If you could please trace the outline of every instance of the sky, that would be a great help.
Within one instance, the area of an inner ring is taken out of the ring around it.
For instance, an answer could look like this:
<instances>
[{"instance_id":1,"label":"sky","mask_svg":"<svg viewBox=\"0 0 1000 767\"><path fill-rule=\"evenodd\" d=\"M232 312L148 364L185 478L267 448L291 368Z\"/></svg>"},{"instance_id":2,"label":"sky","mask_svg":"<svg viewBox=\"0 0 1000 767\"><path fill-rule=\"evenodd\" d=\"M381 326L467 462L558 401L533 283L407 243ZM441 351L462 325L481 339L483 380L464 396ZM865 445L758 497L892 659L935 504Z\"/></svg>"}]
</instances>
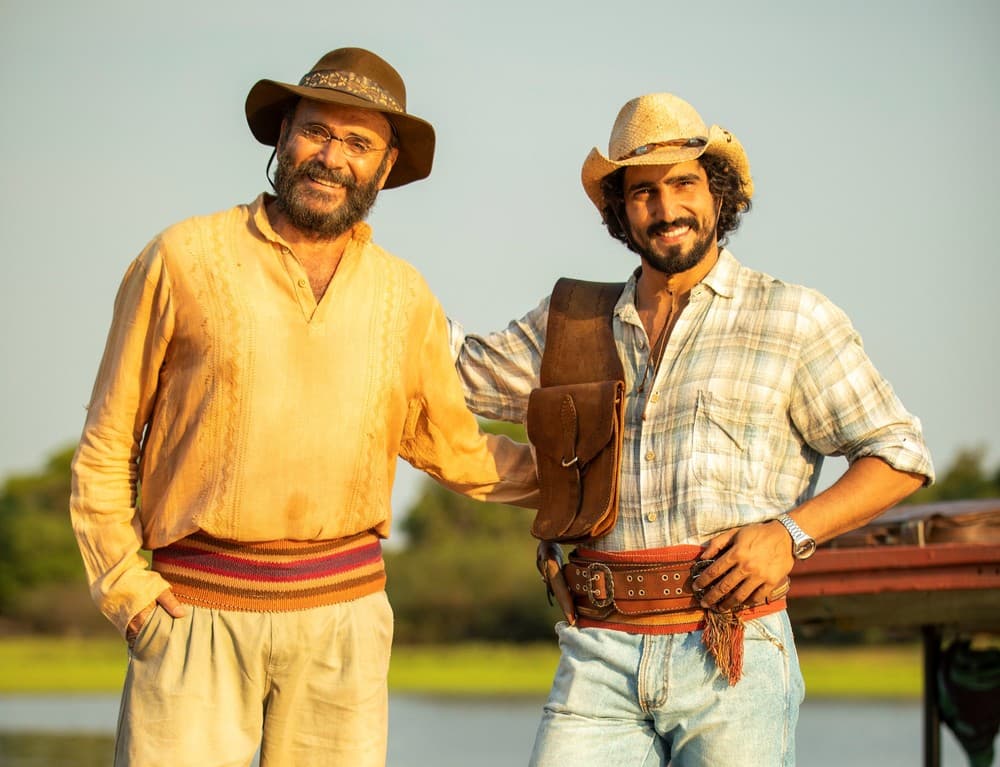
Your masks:
<instances>
[{"instance_id":1,"label":"sky","mask_svg":"<svg viewBox=\"0 0 1000 767\"><path fill-rule=\"evenodd\" d=\"M849 313L875 363L922 425L939 470L947 467L961 448L984 447L990 468L1000 461L996 276L992 234L981 229L998 212L1000 161L995 137L1000 129L1000 6L993 0L784 1L637 4L511 0L493 3L391 0L366 3L146 0L0 0L0 215L5 251L0 258L0 479L41 468L47 456L78 439L109 323L115 291L127 265L153 236L175 221L250 201L265 189L268 152L248 131L242 107L249 88L261 77L295 83L329 49L359 45L381 54L401 72L407 84L409 111L435 124L438 147L430 179L381 194L370 219L378 243L419 268L449 314L475 333L497 329L534 306L560 276L622 281L635 266L635 257L607 235L578 180L582 161L593 145L606 152L612 122L624 102L643 93L669 91L691 102L706 120L731 130L747 149L755 182L753 208L729 246L741 262L775 276L821 290ZM420 476L404 465L397 479L397 512L413 499ZM826 483L844 468L839 458L823 471Z\"/></svg>"}]
</instances>

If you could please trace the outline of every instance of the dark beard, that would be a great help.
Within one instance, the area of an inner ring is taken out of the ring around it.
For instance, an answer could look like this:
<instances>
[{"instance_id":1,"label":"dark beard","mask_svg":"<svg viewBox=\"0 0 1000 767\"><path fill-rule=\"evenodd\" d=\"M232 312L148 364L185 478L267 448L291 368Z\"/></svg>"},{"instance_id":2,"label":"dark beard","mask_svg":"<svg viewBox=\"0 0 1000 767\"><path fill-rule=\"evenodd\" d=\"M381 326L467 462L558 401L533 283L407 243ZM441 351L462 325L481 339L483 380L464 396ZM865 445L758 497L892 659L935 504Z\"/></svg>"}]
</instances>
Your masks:
<instances>
[{"instance_id":1,"label":"dark beard","mask_svg":"<svg viewBox=\"0 0 1000 767\"><path fill-rule=\"evenodd\" d=\"M633 241L635 248L650 267L668 276L684 272L693 268L703 260L710 250L714 241L714 230L708 234L697 238L689 252L685 254L680 245L670 247L665 254L657 253L651 248ZM652 237L668 229L670 225L688 225L696 233L700 233L702 228L694 218L677 219L671 223L659 222L648 227L646 231L647 237Z\"/></svg>"},{"instance_id":2,"label":"dark beard","mask_svg":"<svg viewBox=\"0 0 1000 767\"><path fill-rule=\"evenodd\" d=\"M358 184L353 177L328 168L316 160L307 160L295 168L286 152L279 152L274 182L277 206L295 227L305 233L318 238L335 238L348 231L356 224L365 219L373 206L378 193L378 180L382 175L389 159L387 152L371 181L365 184ZM299 180L309 177L342 185L345 191L345 201L334 210L327 212L317 211L308 204L309 198L320 195L299 184Z\"/></svg>"}]
</instances>

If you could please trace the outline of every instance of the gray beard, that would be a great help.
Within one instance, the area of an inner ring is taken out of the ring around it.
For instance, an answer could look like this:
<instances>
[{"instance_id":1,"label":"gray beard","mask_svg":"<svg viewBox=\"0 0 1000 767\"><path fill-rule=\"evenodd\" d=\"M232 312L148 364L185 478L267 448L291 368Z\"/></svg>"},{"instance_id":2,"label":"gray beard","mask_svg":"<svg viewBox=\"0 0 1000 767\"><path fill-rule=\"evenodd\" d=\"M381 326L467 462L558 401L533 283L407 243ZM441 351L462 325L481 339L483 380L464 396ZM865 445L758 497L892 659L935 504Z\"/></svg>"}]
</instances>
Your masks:
<instances>
[{"instance_id":1,"label":"gray beard","mask_svg":"<svg viewBox=\"0 0 1000 767\"><path fill-rule=\"evenodd\" d=\"M373 206L378 193L378 180L384 172L388 159L387 153L371 181L365 184L359 184L350 176L330 169L315 160L306 161L294 168L287 152L279 152L274 182L277 207L297 229L318 239L333 239L348 231L355 225L365 219ZM298 180L311 177L340 184L345 188L345 201L339 206L330 212L320 212L309 206L308 202L313 193L303 188Z\"/></svg>"}]
</instances>

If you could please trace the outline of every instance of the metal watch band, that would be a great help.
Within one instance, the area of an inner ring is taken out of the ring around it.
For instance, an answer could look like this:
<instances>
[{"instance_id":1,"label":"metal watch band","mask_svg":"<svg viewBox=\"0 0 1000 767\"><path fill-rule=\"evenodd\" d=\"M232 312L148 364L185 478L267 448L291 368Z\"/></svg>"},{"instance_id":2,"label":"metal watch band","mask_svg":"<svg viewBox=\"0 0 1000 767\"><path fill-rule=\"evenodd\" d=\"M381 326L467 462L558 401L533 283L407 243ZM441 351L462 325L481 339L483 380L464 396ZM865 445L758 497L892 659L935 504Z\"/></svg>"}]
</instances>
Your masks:
<instances>
[{"instance_id":1,"label":"metal watch band","mask_svg":"<svg viewBox=\"0 0 1000 767\"><path fill-rule=\"evenodd\" d=\"M805 559L812 555L816 549L816 541L806 533L802 529L788 514L781 514L777 519L786 529L791 537L792 541L792 547L794 556L799 559Z\"/></svg>"}]
</instances>

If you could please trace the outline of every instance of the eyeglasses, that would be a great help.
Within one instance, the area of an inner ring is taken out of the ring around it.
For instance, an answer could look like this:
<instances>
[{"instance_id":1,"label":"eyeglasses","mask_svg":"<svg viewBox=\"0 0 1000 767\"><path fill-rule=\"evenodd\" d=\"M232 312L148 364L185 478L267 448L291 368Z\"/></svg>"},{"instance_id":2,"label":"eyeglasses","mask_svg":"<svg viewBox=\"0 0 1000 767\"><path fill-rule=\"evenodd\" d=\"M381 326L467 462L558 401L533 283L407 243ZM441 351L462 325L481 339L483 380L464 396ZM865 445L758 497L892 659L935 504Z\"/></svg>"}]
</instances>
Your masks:
<instances>
[{"instance_id":1,"label":"eyeglasses","mask_svg":"<svg viewBox=\"0 0 1000 767\"><path fill-rule=\"evenodd\" d=\"M648 143L637 147L627 154L619 158L619 161L634 157L642 156L658 149L666 147L681 148L698 148L705 147L709 141L703 137L693 137L691 138L681 138L658 142Z\"/></svg>"},{"instance_id":2,"label":"eyeglasses","mask_svg":"<svg viewBox=\"0 0 1000 767\"><path fill-rule=\"evenodd\" d=\"M383 151L389 148L388 146L380 147L374 145L362 136L352 135L343 138L333 135L324 125L314 123L300 126L297 131L305 140L317 146L324 146L333 141L339 142L345 155L353 158L362 157L372 152Z\"/></svg>"}]
</instances>

